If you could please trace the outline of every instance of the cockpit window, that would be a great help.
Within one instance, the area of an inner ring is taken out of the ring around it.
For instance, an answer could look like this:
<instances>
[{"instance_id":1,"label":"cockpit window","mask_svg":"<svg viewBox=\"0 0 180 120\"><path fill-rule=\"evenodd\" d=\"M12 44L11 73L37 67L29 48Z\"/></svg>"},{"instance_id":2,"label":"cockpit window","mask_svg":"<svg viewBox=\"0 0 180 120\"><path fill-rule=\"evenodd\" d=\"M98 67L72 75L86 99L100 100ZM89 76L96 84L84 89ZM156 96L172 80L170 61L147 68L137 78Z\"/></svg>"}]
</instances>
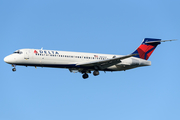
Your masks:
<instances>
[{"instance_id":1,"label":"cockpit window","mask_svg":"<svg viewBox=\"0 0 180 120\"><path fill-rule=\"evenodd\" d=\"M18 50L13 53L22 54L22 51Z\"/></svg>"}]
</instances>

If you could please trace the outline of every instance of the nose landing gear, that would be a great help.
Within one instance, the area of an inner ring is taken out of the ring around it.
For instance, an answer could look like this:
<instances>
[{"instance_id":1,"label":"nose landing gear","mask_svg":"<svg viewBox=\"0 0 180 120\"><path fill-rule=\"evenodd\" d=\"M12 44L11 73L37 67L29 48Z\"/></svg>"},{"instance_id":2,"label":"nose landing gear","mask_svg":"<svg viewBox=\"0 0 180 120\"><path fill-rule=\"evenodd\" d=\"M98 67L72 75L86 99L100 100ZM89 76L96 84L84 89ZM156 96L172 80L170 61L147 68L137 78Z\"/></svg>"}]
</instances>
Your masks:
<instances>
[{"instance_id":1,"label":"nose landing gear","mask_svg":"<svg viewBox=\"0 0 180 120\"><path fill-rule=\"evenodd\" d=\"M16 68L13 68L12 71L15 72L16 70Z\"/></svg>"},{"instance_id":2,"label":"nose landing gear","mask_svg":"<svg viewBox=\"0 0 180 120\"><path fill-rule=\"evenodd\" d=\"M15 67L11 70L14 72L16 71L15 65L12 64L12 67Z\"/></svg>"}]
</instances>

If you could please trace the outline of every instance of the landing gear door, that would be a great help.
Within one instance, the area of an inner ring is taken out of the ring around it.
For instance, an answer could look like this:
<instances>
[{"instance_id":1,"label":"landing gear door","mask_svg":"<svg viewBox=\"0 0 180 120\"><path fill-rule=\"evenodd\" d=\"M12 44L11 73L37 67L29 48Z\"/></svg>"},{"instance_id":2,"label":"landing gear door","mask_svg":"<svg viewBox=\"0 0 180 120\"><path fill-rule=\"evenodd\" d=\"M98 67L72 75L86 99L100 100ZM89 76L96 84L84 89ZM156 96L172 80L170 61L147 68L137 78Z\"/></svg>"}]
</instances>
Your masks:
<instances>
[{"instance_id":1,"label":"landing gear door","mask_svg":"<svg viewBox=\"0 0 180 120\"><path fill-rule=\"evenodd\" d=\"M25 60L29 59L29 54L31 54L27 51L25 51L24 54L24 59L27 59Z\"/></svg>"}]
</instances>

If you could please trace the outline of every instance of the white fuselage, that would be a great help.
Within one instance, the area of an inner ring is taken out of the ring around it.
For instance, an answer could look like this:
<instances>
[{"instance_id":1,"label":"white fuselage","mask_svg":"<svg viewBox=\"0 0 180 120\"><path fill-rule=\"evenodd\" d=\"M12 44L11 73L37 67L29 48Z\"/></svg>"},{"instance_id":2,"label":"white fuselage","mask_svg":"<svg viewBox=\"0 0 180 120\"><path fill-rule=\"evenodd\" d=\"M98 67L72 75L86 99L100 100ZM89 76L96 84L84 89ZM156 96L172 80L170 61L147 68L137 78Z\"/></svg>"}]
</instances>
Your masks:
<instances>
[{"instance_id":1,"label":"white fuselage","mask_svg":"<svg viewBox=\"0 0 180 120\"><path fill-rule=\"evenodd\" d=\"M123 55L116 55L104 54L90 53L76 52L58 51L54 50L50 50L30 49L21 49L16 52L4 58L4 61L10 64L16 65L31 66L50 67L63 68L67 68L70 70L82 70L84 69L89 70L93 70L95 69L91 66L92 67L82 67L78 65L83 64L111 59L116 57L120 57ZM130 57L130 58L125 59L118 63L118 64L110 66L105 69L99 71L118 71L130 69L143 66L147 66L151 65L151 62L146 60L134 57Z\"/></svg>"}]
</instances>

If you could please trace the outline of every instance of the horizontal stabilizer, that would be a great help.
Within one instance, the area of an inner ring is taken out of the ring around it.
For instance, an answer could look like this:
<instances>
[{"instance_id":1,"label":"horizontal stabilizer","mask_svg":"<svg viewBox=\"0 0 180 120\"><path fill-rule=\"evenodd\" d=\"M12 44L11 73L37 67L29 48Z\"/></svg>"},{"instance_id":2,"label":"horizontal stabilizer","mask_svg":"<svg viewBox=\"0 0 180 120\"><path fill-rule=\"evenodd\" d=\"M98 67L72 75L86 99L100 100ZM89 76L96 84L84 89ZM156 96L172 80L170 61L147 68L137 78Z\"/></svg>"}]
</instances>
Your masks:
<instances>
[{"instance_id":1,"label":"horizontal stabilizer","mask_svg":"<svg viewBox=\"0 0 180 120\"><path fill-rule=\"evenodd\" d=\"M172 41L176 41L178 39L174 39L170 40L166 40L154 41L148 41L144 43L149 43L149 44L153 43L162 42Z\"/></svg>"}]
</instances>

